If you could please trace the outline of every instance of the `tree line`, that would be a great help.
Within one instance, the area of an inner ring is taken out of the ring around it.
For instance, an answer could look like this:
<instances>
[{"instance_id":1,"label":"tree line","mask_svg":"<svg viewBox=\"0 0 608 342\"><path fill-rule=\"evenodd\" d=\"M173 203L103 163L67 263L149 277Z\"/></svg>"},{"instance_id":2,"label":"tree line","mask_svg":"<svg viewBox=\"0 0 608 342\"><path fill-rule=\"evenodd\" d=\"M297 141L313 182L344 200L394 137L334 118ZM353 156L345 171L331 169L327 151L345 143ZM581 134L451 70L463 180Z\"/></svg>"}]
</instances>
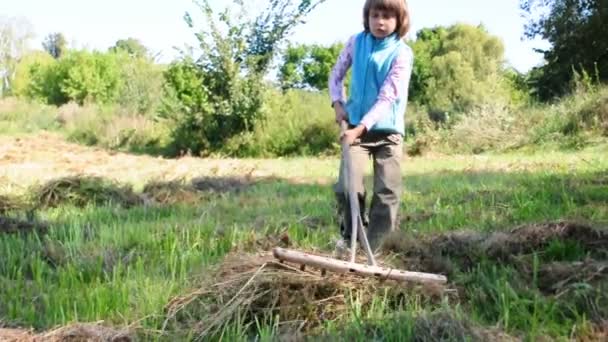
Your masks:
<instances>
[{"instance_id":1,"label":"tree line","mask_svg":"<svg viewBox=\"0 0 608 342\"><path fill-rule=\"evenodd\" d=\"M278 88L285 92L295 89L325 92L329 74L343 46L342 41L328 46L305 44L285 45L288 36L323 0L267 0L267 6L252 17L245 2L237 1L219 13L214 12L208 0L198 2L200 12L205 19L201 26L188 12L183 19L193 31L200 45L195 49L181 51L181 56L167 65L160 65L144 45L132 38L119 40L105 52L69 49L66 37L59 33L48 34L43 43L43 51L28 52L26 46L32 31L27 23L5 18L0 20L0 71L2 96L13 95L56 105L74 102L120 103L133 106L140 112L152 112L171 127L173 138L178 148L198 152L216 150L230 138L250 131L265 118L264 103L269 89ZM551 47L542 51L545 62L524 74L505 64L503 42L480 25L459 24L420 29L408 43L414 51L415 59L410 88L410 100L437 122L449 122L491 101L509 106L551 101L569 94L576 82L604 83L608 77L608 0L520 0L520 7L527 20L525 35L530 39L539 37L548 41ZM268 83L267 78L277 57L279 61L277 84Z\"/></svg>"}]
</instances>

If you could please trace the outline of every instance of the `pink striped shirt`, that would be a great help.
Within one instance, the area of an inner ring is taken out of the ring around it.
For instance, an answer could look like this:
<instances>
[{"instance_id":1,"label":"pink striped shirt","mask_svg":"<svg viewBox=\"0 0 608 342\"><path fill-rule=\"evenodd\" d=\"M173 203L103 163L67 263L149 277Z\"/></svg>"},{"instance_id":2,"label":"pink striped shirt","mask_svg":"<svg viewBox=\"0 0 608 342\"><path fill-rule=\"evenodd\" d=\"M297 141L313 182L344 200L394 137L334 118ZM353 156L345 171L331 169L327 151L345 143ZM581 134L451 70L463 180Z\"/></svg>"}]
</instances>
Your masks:
<instances>
[{"instance_id":1,"label":"pink striped shirt","mask_svg":"<svg viewBox=\"0 0 608 342\"><path fill-rule=\"evenodd\" d=\"M393 61L388 75L381 88L376 102L369 112L365 114L361 121L368 131L379 121L382 119L382 114L390 112L390 107L396 99L403 96L407 96L408 87L403 85L405 80L408 84L411 73L412 63L410 54L402 53ZM348 40L345 47L340 54L337 62L333 68L329 80L329 90L332 102L339 101L346 104L346 98L344 88L344 78L349 68L351 67L356 34Z\"/></svg>"}]
</instances>

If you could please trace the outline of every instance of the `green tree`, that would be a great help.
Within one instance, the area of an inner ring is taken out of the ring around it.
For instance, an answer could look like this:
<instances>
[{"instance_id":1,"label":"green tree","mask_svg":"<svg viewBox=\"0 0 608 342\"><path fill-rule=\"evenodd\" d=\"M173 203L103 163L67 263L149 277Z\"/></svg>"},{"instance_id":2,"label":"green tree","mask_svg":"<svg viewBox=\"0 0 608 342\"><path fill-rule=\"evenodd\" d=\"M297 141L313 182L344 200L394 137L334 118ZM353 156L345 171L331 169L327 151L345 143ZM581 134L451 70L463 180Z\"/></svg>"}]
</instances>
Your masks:
<instances>
[{"instance_id":1,"label":"green tree","mask_svg":"<svg viewBox=\"0 0 608 342\"><path fill-rule=\"evenodd\" d=\"M300 88L304 88L305 86L303 66L305 60L309 54L310 48L306 45L298 45L292 46L290 45L286 50L283 56L283 62L279 71L279 81L283 89Z\"/></svg>"},{"instance_id":2,"label":"green tree","mask_svg":"<svg viewBox=\"0 0 608 342\"><path fill-rule=\"evenodd\" d=\"M199 42L200 54L198 58L190 57L186 52L180 62L175 63L166 73L167 86L165 90L165 100L160 112L161 116L173 122L173 137L176 151L190 151L197 154L220 150L225 141L237 135L252 131L256 122L264 118L263 103L266 85L263 79L281 42L305 16L324 0L300 0L295 4L289 0L269 0L261 13L254 17L247 16L247 9L243 0L234 0L234 8L227 8L220 13L217 20L208 0L202 0L198 5L206 20L207 26L195 34ZM194 29L194 21L190 14L186 12L185 22ZM194 106L191 102L193 94L197 94ZM238 13L232 13L236 7Z\"/></svg>"},{"instance_id":3,"label":"green tree","mask_svg":"<svg viewBox=\"0 0 608 342\"><path fill-rule=\"evenodd\" d=\"M539 38L547 40L550 44L550 48L546 50L538 50L544 54L545 64L532 73L532 81L539 97L544 100L560 96L571 90L571 85L576 74L582 75L586 74L605 82L608 78L608 40L606 36L608 29L608 1L604 0L520 0L520 5L528 21L525 28L525 34L528 39Z\"/></svg>"},{"instance_id":4,"label":"green tree","mask_svg":"<svg viewBox=\"0 0 608 342\"><path fill-rule=\"evenodd\" d=\"M430 80L433 76L432 69L432 58L440 54L440 47L448 32L445 27L437 27L433 28L423 28L417 32L415 42L409 42L414 52L414 64L410 82L409 93L409 99L418 103L425 104L430 102L428 89Z\"/></svg>"},{"instance_id":5,"label":"green tree","mask_svg":"<svg viewBox=\"0 0 608 342\"><path fill-rule=\"evenodd\" d=\"M125 39L121 39L116 42L114 46L109 49L112 52L118 52L123 51L130 55L135 57L144 58L148 57L149 52L147 48L137 39L133 38L129 38Z\"/></svg>"},{"instance_id":6,"label":"green tree","mask_svg":"<svg viewBox=\"0 0 608 342\"><path fill-rule=\"evenodd\" d=\"M280 68L280 73L279 78L283 89L296 88L311 88L319 90L323 90L327 89L329 76L333 67L337 60L340 53L344 46L341 42L328 46L300 44L288 47L283 58L283 63Z\"/></svg>"},{"instance_id":7,"label":"green tree","mask_svg":"<svg viewBox=\"0 0 608 342\"><path fill-rule=\"evenodd\" d=\"M48 69L52 66L50 65L57 63L57 61L45 51L34 51L23 56L20 60L15 69L15 75L10 86L12 94L19 97L32 98L36 98L35 94L32 93L32 85L33 79L37 77L41 70Z\"/></svg>"},{"instance_id":8,"label":"green tree","mask_svg":"<svg viewBox=\"0 0 608 342\"><path fill-rule=\"evenodd\" d=\"M70 51L55 63L36 64L31 70L30 75L31 80L27 92L30 96L50 104L59 105L72 101L82 104L88 101L100 103L110 103L115 102L119 94L121 83L119 63L116 55L98 52L78 51Z\"/></svg>"},{"instance_id":9,"label":"green tree","mask_svg":"<svg viewBox=\"0 0 608 342\"><path fill-rule=\"evenodd\" d=\"M155 63L150 59L145 57L137 57L125 52L120 51L113 53L118 62L119 76L120 81L119 92L116 100L121 106L126 107L141 113L152 113L157 109L160 102L159 94L162 92L163 82L163 72L166 67Z\"/></svg>"},{"instance_id":10,"label":"green tree","mask_svg":"<svg viewBox=\"0 0 608 342\"><path fill-rule=\"evenodd\" d=\"M61 57L67 50L67 41L62 33L53 33L48 35L42 43L44 50L48 52L53 58L57 59Z\"/></svg>"},{"instance_id":11,"label":"green tree","mask_svg":"<svg viewBox=\"0 0 608 342\"><path fill-rule=\"evenodd\" d=\"M463 24L458 24L445 28L437 28L421 30L413 47L415 58L411 89L412 99L426 106L433 112L451 112L460 113L470 111L474 106L482 104L490 99L495 100L499 97L507 97L502 78L504 59L504 47L500 39L491 35L481 26L474 26Z\"/></svg>"}]
</instances>

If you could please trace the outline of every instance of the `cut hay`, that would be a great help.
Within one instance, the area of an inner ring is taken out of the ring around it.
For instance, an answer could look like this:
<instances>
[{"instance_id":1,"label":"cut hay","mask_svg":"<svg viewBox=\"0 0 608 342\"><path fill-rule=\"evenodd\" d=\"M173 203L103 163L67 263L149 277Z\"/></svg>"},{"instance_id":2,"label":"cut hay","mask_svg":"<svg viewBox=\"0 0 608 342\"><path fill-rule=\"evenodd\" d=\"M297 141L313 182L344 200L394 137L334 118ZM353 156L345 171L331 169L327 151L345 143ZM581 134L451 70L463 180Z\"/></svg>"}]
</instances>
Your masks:
<instances>
[{"instance_id":1,"label":"cut hay","mask_svg":"<svg viewBox=\"0 0 608 342\"><path fill-rule=\"evenodd\" d=\"M52 180L34 190L35 197L35 201L39 207L46 208L52 208L67 204L82 207L92 204L97 205L107 205L111 204L129 208L127 207L143 204L143 199L134 192L131 187L117 184L109 180L100 177L90 176L71 176Z\"/></svg>"},{"instance_id":2,"label":"cut hay","mask_svg":"<svg viewBox=\"0 0 608 342\"><path fill-rule=\"evenodd\" d=\"M20 197L9 196L0 194L0 214L5 214L12 211L21 210L26 209L26 204L24 200Z\"/></svg>"},{"instance_id":3,"label":"cut hay","mask_svg":"<svg viewBox=\"0 0 608 342\"><path fill-rule=\"evenodd\" d=\"M396 309L407 297L417 296L426 301L439 302L445 293L441 286L421 286L364 278L328 273L325 277L314 271L304 271L286 264L277 263L270 253L256 255L233 255L226 258L217 271L212 283L186 295L174 298L166 307L167 317L163 329L195 329L200 340L215 336L228 324L238 322L246 326L255 324L256 319L279 316L282 323L280 328L291 333L310 332L326 320L340 320L348 313L350 300L357 300L362 308L367 308L375 297L385 295L388 305Z\"/></svg>"},{"instance_id":4,"label":"cut hay","mask_svg":"<svg viewBox=\"0 0 608 342\"><path fill-rule=\"evenodd\" d=\"M384 250L396 254L402 262L398 267L416 271L422 271L449 275L458 270L465 271L473 267L483 258L489 258L506 262L512 262L522 255L530 254L543 248L555 240L568 240L577 242L587 251L599 254L605 254L608 243L608 230L595 228L588 225L572 222L561 221L549 223L525 225L515 228L509 231L488 233L469 231L460 231L436 235L416 236L397 232L387 239L383 246Z\"/></svg>"},{"instance_id":5,"label":"cut hay","mask_svg":"<svg viewBox=\"0 0 608 342\"><path fill-rule=\"evenodd\" d=\"M538 276L539 288L546 293L551 293L559 295L570 288L574 285L583 284L599 285L602 283L608 284L608 261L603 261L587 260L578 262L554 262L547 264L541 266Z\"/></svg>"},{"instance_id":6,"label":"cut hay","mask_svg":"<svg viewBox=\"0 0 608 342\"><path fill-rule=\"evenodd\" d=\"M194 188L200 191L214 192L216 193L239 192L249 187L252 183L250 177L198 177L193 179L192 179L191 183Z\"/></svg>"},{"instance_id":7,"label":"cut hay","mask_svg":"<svg viewBox=\"0 0 608 342\"><path fill-rule=\"evenodd\" d=\"M112 328L103 326L99 324L74 324L68 326L59 328L53 331L36 334L31 331L19 329L4 329L0 328L0 341L15 342L37 342L41 341L50 342L78 341L97 342L129 342L135 340L132 333L128 330L119 330Z\"/></svg>"},{"instance_id":8,"label":"cut hay","mask_svg":"<svg viewBox=\"0 0 608 342\"><path fill-rule=\"evenodd\" d=\"M608 230L604 229L597 229L585 224L574 222L561 221L551 223L527 225L516 228L505 234L496 233L484 242L483 248L492 256L498 258L507 258L509 255L529 253L544 247L553 240L567 240L576 241L587 250L604 250L608 244Z\"/></svg>"},{"instance_id":9,"label":"cut hay","mask_svg":"<svg viewBox=\"0 0 608 342\"><path fill-rule=\"evenodd\" d=\"M44 223L28 221L24 221L14 218L0 216L0 233L12 234L21 233L29 233L33 232L44 233L48 230L48 226Z\"/></svg>"},{"instance_id":10,"label":"cut hay","mask_svg":"<svg viewBox=\"0 0 608 342\"><path fill-rule=\"evenodd\" d=\"M142 192L143 197L152 204L169 205L181 203L182 204L195 204L203 199L203 194L194 186L183 181L176 181L165 182L159 181L153 181L146 184Z\"/></svg>"}]
</instances>

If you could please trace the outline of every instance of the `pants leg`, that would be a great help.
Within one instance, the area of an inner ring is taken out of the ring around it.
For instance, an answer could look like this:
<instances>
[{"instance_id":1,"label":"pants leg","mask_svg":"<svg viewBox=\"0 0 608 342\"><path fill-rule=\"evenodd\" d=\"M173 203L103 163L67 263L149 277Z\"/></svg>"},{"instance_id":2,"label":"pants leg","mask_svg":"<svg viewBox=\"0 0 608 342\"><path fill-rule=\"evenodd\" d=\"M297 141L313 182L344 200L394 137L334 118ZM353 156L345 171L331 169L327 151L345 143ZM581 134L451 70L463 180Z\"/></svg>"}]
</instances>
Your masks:
<instances>
[{"instance_id":1,"label":"pants leg","mask_svg":"<svg viewBox=\"0 0 608 342\"><path fill-rule=\"evenodd\" d=\"M386 234L398 228L398 214L402 190L402 184L401 165L403 140L400 135L390 135L376 146L373 152L374 165L374 192L372 198L370 210L370 221L368 237L370 241L370 245L373 250L379 249Z\"/></svg>"},{"instance_id":2,"label":"pants leg","mask_svg":"<svg viewBox=\"0 0 608 342\"><path fill-rule=\"evenodd\" d=\"M370 152L368 148L360 144L355 144L350 147L350 155L352 167L351 174L354 179L355 189L359 202L360 214L362 219L365 226L368 220L365 214L365 205L366 193L364 185L364 171L370 156ZM345 165L344 160L341 160L338 180L334 187L334 191L336 198L338 209L338 214L340 218L340 228L341 234L344 239L350 239L352 230L351 221L350 205L348 197L348 193L345 188Z\"/></svg>"}]
</instances>

